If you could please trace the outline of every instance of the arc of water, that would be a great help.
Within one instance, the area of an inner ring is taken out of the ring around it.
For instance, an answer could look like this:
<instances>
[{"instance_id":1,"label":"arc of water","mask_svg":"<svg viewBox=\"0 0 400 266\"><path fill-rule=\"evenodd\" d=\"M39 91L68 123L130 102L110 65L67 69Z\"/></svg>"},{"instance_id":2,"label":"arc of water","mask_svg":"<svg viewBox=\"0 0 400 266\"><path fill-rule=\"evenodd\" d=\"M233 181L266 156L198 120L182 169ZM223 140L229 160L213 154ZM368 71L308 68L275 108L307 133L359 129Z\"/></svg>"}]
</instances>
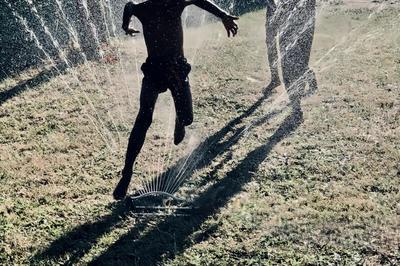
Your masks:
<instances>
[{"instance_id":1,"label":"arc of water","mask_svg":"<svg viewBox=\"0 0 400 266\"><path fill-rule=\"evenodd\" d=\"M64 20L67 25L67 30L74 43L76 43L78 48L81 55L84 60L85 66L89 69L90 69L91 76L93 81L96 82L96 85L99 89L99 86L97 82L97 80L94 76L95 71L93 71L93 69L89 63L87 56L81 48L79 41L78 32L77 34L76 30L69 21L69 20L60 1L61 0L55 0L59 10ZM116 126L114 122L113 123L113 124L117 132L118 137L120 143L121 137L119 131ZM109 83L112 84L111 77L109 70L107 70ZM123 123L123 118L121 110L121 108L119 108L120 118L121 123ZM111 88L109 88L110 93L114 95L114 99L116 99L114 94L112 92ZM111 116L111 115L108 114L111 119L114 120ZM104 91L100 90L98 91L102 92Z\"/></svg>"},{"instance_id":2,"label":"arc of water","mask_svg":"<svg viewBox=\"0 0 400 266\"><path fill-rule=\"evenodd\" d=\"M176 189L178 189L182 182L183 182L184 178L182 178L183 174L186 170L182 172L182 171L185 167L186 163L185 161L184 167L182 167L180 172L179 172L172 188L168 188L167 191L171 193L175 193ZM239 136L243 135L256 125L260 119L257 119L252 121L249 125L245 127L241 133L240 132ZM333 52L339 44L337 44L327 51L327 53L322 56L321 57L314 65L314 67L320 64L325 57L329 54ZM276 106L283 96L284 96L285 92L283 91L275 100L272 105L268 105L268 109L271 109L271 107ZM301 32L304 32L309 27L312 25L312 21L310 20L305 23ZM302 82L300 81L306 77L304 76L308 74L309 73L305 73L295 81L292 86L296 86L298 82ZM381 3L380 7L369 16L368 19L369 21L373 16L373 14L375 14L381 10L382 10L383 3L382 5ZM294 41L295 42L299 41L298 40L298 36ZM351 32L360 28L361 28L361 26L356 29L353 29ZM285 27L288 27L288 24L286 23ZM342 43L346 40L342 40L341 44ZM369 23L367 21L365 24ZM288 88L291 89L293 88Z\"/></svg>"},{"instance_id":3,"label":"arc of water","mask_svg":"<svg viewBox=\"0 0 400 266\"><path fill-rule=\"evenodd\" d=\"M111 39L111 33L109 29L106 16L105 5L104 0L100 0L99 3L100 3L100 7L102 15L104 22L107 35L108 39Z\"/></svg>"},{"instance_id":4,"label":"arc of water","mask_svg":"<svg viewBox=\"0 0 400 266\"><path fill-rule=\"evenodd\" d=\"M47 26L43 19L36 8L33 4L33 3L28 0L25 0L28 4L33 12L34 16L38 19L45 33L49 38L54 47L58 50L57 51L59 57L66 65L72 72L74 79L79 83L81 83L78 77L78 75L76 71L71 65L63 50L60 49L60 45L58 41L54 37ZM98 112L90 98L84 90L81 90L85 98L89 105L95 113L99 122L104 130L108 133L107 134L112 142L113 143L113 147L115 147L115 141L111 133L104 124ZM99 86L96 80L91 72L93 80L95 83L99 91L101 91Z\"/></svg>"},{"instance_id":5,"label":"arc of water","mask_svg":"<svg viewBox=\"0 0 400 266\"><path fill-rule=\"evenodd\" d=\"M179 172L176 179L175 177L175 182L173 187L172 188L167 190L168 192L173 193L174 193L184 180L183 174L189 167L185 167L186 163L186 161L184 165L181 169L180 174ZM239 137L246 134L252 128L258 123L260 119L255 119L257 120L252 121L249 125L244 128L242 132L241 131L238 137ZM299 35L312 26L313 20L311 19L306 22L301 31L301 32L293 42L298 42ZM271 109L272 107L277 105L279 101L281 101L285 93L283 91L276 99L273 103L272 105L268 105L268 109ZM298 80L296 80L292 86L296 86L298 82L302 82L302 81L308 73L304 73L303 77L302 75ZM323 55L320 60L317 61L317 64L313 65L315 66L319 65L319 64L326 55ZM335 46L327 52L327 54L331 53L334 50L336 46ZM286 27L289 25L287 24L284 26ZM295 43L293 44L292 42L292 48ZM192 164L193 163L189 163L189 166ZM375 12L379 12L379 8L378 10ZM370 19L373 16L369 16ZM286 106L282 108L287 108L287 106ZM286 49L285 53L288 52ZM180 177L178 176L181 175Z\"/></svg>"},{"instance_id":6,"label":"arc of water","mask_svg":"<svg viewBox=\"0 0 400 266\"><path fill-rule=\"evenodd\" d=\"M139 187L138 191L139 195L145 194L146 193L145 184L142 179L141 182L140 182L142 186L141 188ZM136 169L136 166L137 162L135 162L133 168Z\"/></svg>"},{"instance_id":7,"label":"arc of water","mask_svg":"<svg viewBox=\"0 0 400 266\"><path fill-rule=\"evenodd\" d=\"M92 21L90 16L91 14L87 4L87 0L82 0L82 5L84 8L86 16L86 18L89 23L92 32L95 39L96 44L99 49L99 54L102 59L104 55L104 51L102 50L100 42L98 33L96 27ZM101 0L100 3L101 9L106 27L107 35L108 33L108 37L110 40L110 34L105 16L104 11L103 1ZM112 83L110 71L108 66L106 64L106 74L110 84L111 85ZM121 136L117 127L116 127L114 121L113 123L115 128L118 135L119 141L120 144L121 142ZM120 110L121 120L122 124L123 123L122 114ZM108 115L113 121L113 118L111 118L109 112ZM110 89L109 87L110 91L111 93L111 87ZM120 103L119 106L121 106Z\"/></svg>"},{"instance_id":8,"label":"arc of water","mask_svg":"<svg viewBox=\"0 0 400 266\"><path fill-rule=\"evenodd\" d=\"M57 50L59 58L65 63L68 68L72 70L72 69L68 61L64 52L64 51L60 50L59 48L60 46L57 40L54 38L45 24L43 20L38 13L37 8L31 5L33 4L29 1L26 2L30 5L34 14L39 20L46 34L50 39L53 45ZM100 117L96 110L96 109L90 99L84 91L82 90L84 92L84 96L86 100L89 104L92 109L96 114L98 120L104 129L104 125L100 119ZM73 75L75 80L80 84L82 84L78 78L76 72L74 72ZM22 21L26 21L20 14L19 16ZM109 135L110 137L110 132L106 131L107 135ZM10 4L10 8L12 9L12 7ZM27 27L27 24L23 25ZM32 29L30 33L33 33ZM108 145L110 147L111 147L109 143Z\"/></svg>"},{"instance_id":9,"label":"arc of water","mask_svg":"<svg viewBox=\"0 0 400 266\"><path fill-rule=\"evenodd\" d=\"M284 110L287 106L286 106L281 109L276 110L268 113L264 116L260 118L255 119L248 125L242 129L241 130L236 136L229 141L226 145L237 142L237 140L246 136L250 129L254 128L258 123L264 119L275 115L279 113ZM170 194L177 192L183 182L186 178L187 177L183 174L188 171L190 172L193 171L198 163L203 157L207 150L201 154L201 155L186 167L180 176L175 183L174 187L172 187L169 191ZM281 101L278 99L283 97L280 97L276 99L272 105L268 105L268 110L275 106L281 102ZM218 153L217 152L217 156L223 153L223 151L222 151ZM211 143L209 147L213 145Z\"/></svg>"},{"instance_id":10,"label":"arc of water","mask_svg":"<svg viewBox=\"0 0 400 266\"><path fill-rule=\"evenodd\" d=\"M106 30L107 35L109 40L111 41L111 32L108 25L108 20L106 16L106 6L109 7L110 17L110 19L112 23L113 30L115 31L115 27L111 12L112 12L111 7L109 0L104 0L100 0L100 4L102 16L105 24ZM121 62L122 58L120 50L121 49L117 46L116 45L118 55L118 59L119 65L123 74L123 76L126 86L126 91L129 92L129 86L126 77L126 72ZM120 110L121 122L123 123L125 122L126 127L128 124L123 119L123 117L121 111L121 104L118 100L119 107L120 105ZM108 69L108 76L110 83L111 84L112 84L111 79L111 75ZM108 6L106 5L105 1L109 2L108 3ZM114 31L114 36L116 36L116 34Z\"/></svg>"},{"instance_id":11,"label":"arc of water","mask_svg":"<svg viewBox=\"0 0 400 266\"><path fill-rule=\"evenodd\" d=\"M115 24L112 6L109 0L105 0L107 1L107 6L109 10L111 23L112 23L112 31L115 37L116 36L117 36L116 24ZM138 88L140 88L140 80L139 69L137 61L137 53L136 44L134 41L134 37L133 40L134 49L135 61L135 65L136 69L137 79ZM121 68L122 68L124 73L124 78L127 85L127 98L129 104L129 99L131 99L129 91L129 86L126 77L126 70L123 66L122 62L120 61ZM121 59L119 60L122 60L122 56L119 48L117 49L118 51L119 56ZM132 98L131 102L131 106L134 106L134 103ZM121 45L121 41L117 38L119 45Z\"/></svg>"},{"instance_id":12,"label":"arc of water","mask_svg":"<svg viewBox=\"0 0 400 266\"><path fill-rule=\"evenodd\" d=\"M89 69L89 74L96 87L98 91L104 94L104 91L101 89L96 77L95 76L95 72L88 61L85 53L80 49L80 51L85 63L84 65ZM116 131L118 136L119 142L120 144L121 137L118 129L113 118L108 111L107 115ZM85 96L89 104L93 106L94 110L97 114L99 120L103 127L107 130L96 110L96 109L90 99L85 92ZM34 5L32 8L37 18L41 21L41 25L45 28L47 27L45 23L38 13ZM75 41L79 44L79 40L77 34L75 30L72 31L74 32L70 32ZM110 83L112 85L111 76L109 70L110 69L106 69L107 76ZM71 68L69 61L65 56L60 58ZM58 5L63 15L65 20L69 23L64 11L63 12L62 6ZM51 40L55 40L55 39L47 28L46 34L50 37ZM110 137L115 144L115 141L110 131L108 131ZM57 43L53 42L54 46L59 50L59 44L57 47L58 41ZM76 70L73 70L77 78ZM100 42L96 36L97 42L98 43ZM73 29L72 25L68 26ZM59 1L58 4L62 4Z\"/></svg>"},{"instance_id":13,"label":"arc of water","mask_svg":"<svg viewBox=\"0 0 400 266\"><path fill-rule=\"evenodd\" d=\"M165 145L164 152L163 154L167 154L168 156L167 147L171 152L172 148L171 146L173 142L169 141L169 146L168 144L168 138L171 137L172 127L173 119L174 115L173 112L174 108L172 103L169 107L168 118L168 123L167 136ZM163 176L162 172L167 164L167 161L169 161L170 157L164 158L166 157L162 157L162 160L161 167L159 167L159 171L157 174L157 179L160 179L157 189L158 190L162 191L162 187L163 187L166 181ZM160 152L161 154L161 150L160 148Z\"/></svg>"},{"instance_id":14,"label":"arc of water","mask_svg":"<svg viewBox=\"0 0 400 266\"><path fill-rule=\"evenodd\" d=\"M47 59L56 70L60 76L63 82L70 91L73 96L78 103L85 112L86 112L87 116L95 129L103 140L107 147L110 151L112 150L110 145L108 142L107 137L104 136L103 133L96 124L89 114L89 113L86 107L82 103L79 99L80 98L76 97L72 88L68 82L63 78L62 72L57 66L57 64L46 50L39 40L39 39L35 33L28 25L25 19L17 12L16 12L8 1L9 0L5 0L5 2L9 7L14 15L20 22L23 27L30 35L39 49L40 49Z\"/></svg>"},{"instance_id":15,"label":"arc of water","mask_svg":"<svg viewBox=\"0 0 400 266\"><path fill-rule=\"evenodd\" d=\"M132 99L131 102L131 106L134 106L134 103L132 97L130 97L129 83L128 82L126 77L127 73L126 69L123 64L122 59L122 54L120 50L119 46L121 46L121 41L119 38L115 38L118 43L117 47L117 51L119 59L119 63L123 73L123 78L126 84L126 91L127 95L126 99L128 104L129 104L129 99ZM112 31L114 36L117 36L116 27L113 13L114 14L112 6L110 2L110 0L105 0L107 3L107 7L109 11ZM137 62L137 51L135 50L135 64L136 69L137 79L138 88L140 88L139 74L138 72L139 70ZM137 48L135 44L134 44L135 49Z\"/></svg>"},{"instance_id":16,"label":"arc of water","mask_svg":"<svg viewBox=\"0 0 400 266\"><path fill-rule=\"evenodd\" d=\"M170 193L174 193L184 180L184 173L188 168L194 168L189 166L191 165L195 165L198 160L190 160L189 164L188 161L192 154L190 154L180 171L174 180L171 188L171 184L168 184L166 191ZM298 40L300 34L304 32L313 25L313 20L311 17L304 25L300 32L289 47L284 53L288 52L289 48L294 46ZM249 125L248 124L236 138L240 137L247 134L251 129L264 117L253 120ZM268 105L268 109L277 106L281 101L285 94L283 91L275 100L272 105ZM336 44L334 47L330 49L327 53L320 58L314 66L314 67L320 64L325 57L333 51L334 51L337 46ZM298 82L302 81L308 73L304 73L304 75L299 78L292 86L296 86ZM284 28L288 27L288 23L284 24ZM375 12L379 12L380 8L375 11ZM369 19L372 18L372 13L369 17ZM289 15L293 15L294 11L293 13ZM279 112L279 110L275 112ZM291 89L293 88L288 88Z\"/></svg>"},{"instance_id":17,"label":"arc of water","mask_svg":"<svg viewBox=\"0 0 400 266\"><path fill-rule=\"evenodd\" d=\"M165 158L161 156L161 154L166 154L168 145L169 144L165 143L164 148L164 153L162 153L163 148L162 147L160 144L160 157L159 155L158 162L158 169L155 180L153 181L155 184L154 191L162 191L163 183L164 181L161 173L163 170L165 166ZM172 112L172 104L170 107L168 123L168 131L166 132L171 132L172 122L171 124ZM172 147L170 146L169 146L170 148ZM168 136L167 139L168 141Z\"/></svg>"},{"instance_id":18,"label":"arc of water","mask_svg":"<svg viewBox=\"0 0 400 266\"><path fill-rule=\"evenodd\" d=\"M104 55L104 51L102 51L102 50L98 34L96 27L92 21L90 17L91 14L87 4L87 0L82 0L82 5L84 8L86 19L89 23L92 33L95 39L96 44L99 50L99 54L102 59ZM111 119L114 126L118 135L119 141L120 144L121 142L121 137L118 128L116 127L112 117L111 117L109 113L108 114L108 115ZM111 76L108 66L106 72L110 84L112 84L111 77ZM110 35L105 17L104 18L107 31L109 37ZM100 2L101 10L102 11L104 11L103 1ZM120 113L121 115L121 119L122 117L122 113ZM96 79L93 80L96 82ZM124 119L120 120L123 121L123 120Z\"/></svg>"},{"instance_id":19,"label":"arc of water","mask_svg":"<svg viewBox=\"0 0 400 266\"><path fill-rule=\"evenodd\" d=\"M104 22L105 27L108 41L111 42L111 34L108 23L106 15L105 5L104 0L101 0L99 1L100 5L100 11L101 11ZM122 109L121 104L121 102L116 98L115 93L113 93L111 87L109 87L110 93L113 94L115 100L118 102L120 119L121 123L126 125L127 127L127 124L123 117L121 109ZM113 83L111 79L111 76L110 69L108 66L107 73L107 77L111 86ZM120 141L121 143L121 137L118 130L117 130ZM121 59L119 55L119 60L118 58L119 64ZM126 85L128 89L128 85L126 81ZM123 70L122 67L121 70Z\"/></svg>"},{"instance_id":20,"label":"arc of water","mask_svg":"<svg viewBox=\"0 0 400 266\"><path fill-rule=\"evenodd\" d=\"M102 59L103 57L103 53L99 39L98 33L96 27L92 21L90 17L91 14L88 7L87 0L81 0L82 5L84 8L86 19L88 22L93 35L97 46L99 50L99 54Z\"/></svg>"},{"instance_id":21,"label":"arc of water","mask_svg":"<svg viewBox=\"0 0 400 266\"><path fill-rule=\"evenodd\" d=\"M167 189L166 188L167 182L169 182L169 171L166 178L166 172L164 172L163 175L162 179L163 179L162 185L160 189L163 190ZM167 160L166 165L169 165L172 153L172 142L170 142L169 149L168 147L169 151L167 154L165 150L165 152L167 155ZM170 118L171 120L173 110L172 106L171 104ZM170 132L172 132L172 128L171 127ZM170 125L172 125L171 121L170 120Z\"/></svg>"},{"instance_id":22,"label":"arc of water","mask_svg":"<svg viewBox=\"0 0 400 266\"><path fill-rule=\"evenodd\" d=\"M201 154L196 154L196 157L193 158L190 163L186 164L186 161L181 170L176 177L172 187L167 191L172 194L176 192L182 184L186 178L185 174L187 171L191 171L195 168L199 161L201 161L204 155L212 145L216 143L210 143L209 146L205 147ZM235 138L231 139L227 145L235 142L240 138L246 135L246 133L258 123L264 117L255 119L251 122L239 132ZM280 105L285 94L281 93L271 104L268 104L267 111L268 113L276 106ZM283 110L277 110L273 112L272 111L271 115L278 113ZM217 156L223 152L224 151L220 151ZM188 158L193 156L191 153Z\"/></svg>"},{"instance_id":23,"label":"arc of water","mask_svg":"<svg viewBox=\"0 0 400 266\"><path fill-rule=\"evenodd\" d=\"M184 180L185 178L185 172L190 168L193 168L197 163L200 159L200 155L199 158L197 160L193 158L192 157L192 151L186 159L183 165L178 173L172 182L167 186L166 191L170 193L174 193L179 187ZM195 53L195 55L196 55L199 48L198 46ZM203 19L201 23L202 25L204 22L204 16Z\"/></svg>"},{"instance_id":24,"label":"arc of water","mask_svg":"<svg viewBox=\"0 0 400 266\"><path fill-rule=\"evenodd\" d=\"M195 150L196 149L192 149L192 150L187 157L181 168L176 176L169 187L168 186L167 191L171 193L171 194L175 192L175 188L180 179L183 174L184 176L185 170L184 172L185 166L186 168L189 161L189 166L195 158L192 157L193 153Z\"/></svg>"}]
</instances>

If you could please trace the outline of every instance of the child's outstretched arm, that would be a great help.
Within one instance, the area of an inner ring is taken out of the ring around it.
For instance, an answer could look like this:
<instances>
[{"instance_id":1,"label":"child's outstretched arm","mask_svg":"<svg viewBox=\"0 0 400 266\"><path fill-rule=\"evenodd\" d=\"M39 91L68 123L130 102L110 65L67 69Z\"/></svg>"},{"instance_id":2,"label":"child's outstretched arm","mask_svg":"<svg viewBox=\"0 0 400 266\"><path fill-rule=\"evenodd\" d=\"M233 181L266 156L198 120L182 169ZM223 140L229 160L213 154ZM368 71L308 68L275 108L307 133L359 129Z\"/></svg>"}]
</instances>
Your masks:
<instances>
[{"instance_id":1,"label":"child's outstretched arm","mask_svg":"<svg viewBox=\"0 0 400 266\"><path fill-rule=\"evenodd\" d=\"M140 31L130 28L129 26L131 19L132 16L136 15L138 7L137 9L137 7L138 5L132 2L128 2L125 6L123 14L123 23L122 27L126 34L127 35L132 35L135 33L139 33Z\"/></svg>"},{"instance_id":2,"label":"child's outstretched arm","mask_svg":"<svg viewBox=\"0 0 400 266\"><path fill-rule=\"evenodd\" d=\"M192 4L193 4L203 9L220 18L221 18L229 37L230 37L230 35L234 36L236 35L238 30L238 25L234 22L240 18L233 16L229 15L229 14L220 8L215 4L212 2L208 0L192 0L188 2Z\"/></svg>"}]
</instances>

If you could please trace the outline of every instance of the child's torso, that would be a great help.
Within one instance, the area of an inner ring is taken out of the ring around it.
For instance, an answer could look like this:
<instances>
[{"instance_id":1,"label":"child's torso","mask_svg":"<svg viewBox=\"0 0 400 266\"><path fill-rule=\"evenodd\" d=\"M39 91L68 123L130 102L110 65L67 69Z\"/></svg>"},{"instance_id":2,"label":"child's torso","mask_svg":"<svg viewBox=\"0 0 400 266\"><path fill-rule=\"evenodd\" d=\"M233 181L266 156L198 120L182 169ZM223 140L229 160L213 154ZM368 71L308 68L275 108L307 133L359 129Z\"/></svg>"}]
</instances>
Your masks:
<instances>
[{"instance_id":1,"label":"child's torso","mask_svg":"<svg viewBox=\"0 0 400 266\"><path fill-rule=\"evenodd\" d=\"M143 26L143 32L149 56L152 57L179 56L183 56L183 31L181 19L181 15L185 7L185 2L182 0L150 0L139 4L139 9L137 15Z\"/></svg>"}]
</instances>

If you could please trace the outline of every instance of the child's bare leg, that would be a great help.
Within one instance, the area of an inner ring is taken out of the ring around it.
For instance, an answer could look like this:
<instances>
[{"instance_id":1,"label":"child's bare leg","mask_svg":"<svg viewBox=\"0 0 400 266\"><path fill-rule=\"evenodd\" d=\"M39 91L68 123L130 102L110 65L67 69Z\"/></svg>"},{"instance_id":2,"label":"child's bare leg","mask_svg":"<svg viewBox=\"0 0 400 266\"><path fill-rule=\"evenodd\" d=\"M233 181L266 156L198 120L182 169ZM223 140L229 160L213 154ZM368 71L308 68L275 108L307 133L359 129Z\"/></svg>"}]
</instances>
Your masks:
<instances>
[{"instance_id":1,"label":"child's bare leg","mask_svg":"<svg viewBox=\"0 0 400 266\"><path fill-rule=\"evenodd\" d=\"M193 121L192 97L190 89L190 85L187 77L186 79L178 85L175 85L180 88L173 88L171 91L174 101L176 112L176 120L174 136L174 144L177 145L184 139L185 135L185 126L189 126Z\"/></svg>"},{"instance_id":2,"label":"child's bare leg","mask_svg":"<svg viewBox=\"0 0 400 266\"><path fill-rule=\"evenodd\" d=\"M158 97L158 93L154 89L153 85L148 79L144 78L141 92L140 101L140 109L130 136L127 150L124 169L122 171L122 177L119 182L113 193L114 199L119 200L125 197L131 180L134 162L142 147L144 143L146 134L152 122L154 107Z\"/></svg>"}]
</instances>

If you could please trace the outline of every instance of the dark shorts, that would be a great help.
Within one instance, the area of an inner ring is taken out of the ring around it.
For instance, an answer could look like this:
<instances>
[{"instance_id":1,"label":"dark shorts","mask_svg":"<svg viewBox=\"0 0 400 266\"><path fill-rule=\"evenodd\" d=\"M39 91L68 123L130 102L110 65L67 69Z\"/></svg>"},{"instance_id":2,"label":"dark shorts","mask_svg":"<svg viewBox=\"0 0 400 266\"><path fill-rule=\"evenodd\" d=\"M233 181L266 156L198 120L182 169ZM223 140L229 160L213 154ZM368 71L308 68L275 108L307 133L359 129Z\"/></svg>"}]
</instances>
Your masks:
<instances>
[{"instance_id":1,"label":"dark shorts","mask_svg":"<svg viewBox=\"0 0 400 266\"><path fill-rule=\"evenodd\" d=\"M157 95L164 92L168 89L170 90L174 101L177 117L184 125L190 125L193 120L192 99L188 75L191 70L191 66L184 57L170 57L165 59L155 58L148 58L141 68L144 74L143 84L142 85L142 95L145 90L144 95Z\"/></svg>"},{"instance_id":2,"label":"dark shorts","mask_svg":"<svg viewBox=\"0 0 400 266\"><path fill-rule=\"evenodd\" d=\"M144 74L144 78L147 79L153 83L154 89L159 93L165 92L167 89L174 90L182 89L184 86L183 82L188 81L188 75L191 70L191 66L184 57L177 57L173 58L148 58L144 64L142 65L141 69Z\"/></svg>"}]
</instances>

